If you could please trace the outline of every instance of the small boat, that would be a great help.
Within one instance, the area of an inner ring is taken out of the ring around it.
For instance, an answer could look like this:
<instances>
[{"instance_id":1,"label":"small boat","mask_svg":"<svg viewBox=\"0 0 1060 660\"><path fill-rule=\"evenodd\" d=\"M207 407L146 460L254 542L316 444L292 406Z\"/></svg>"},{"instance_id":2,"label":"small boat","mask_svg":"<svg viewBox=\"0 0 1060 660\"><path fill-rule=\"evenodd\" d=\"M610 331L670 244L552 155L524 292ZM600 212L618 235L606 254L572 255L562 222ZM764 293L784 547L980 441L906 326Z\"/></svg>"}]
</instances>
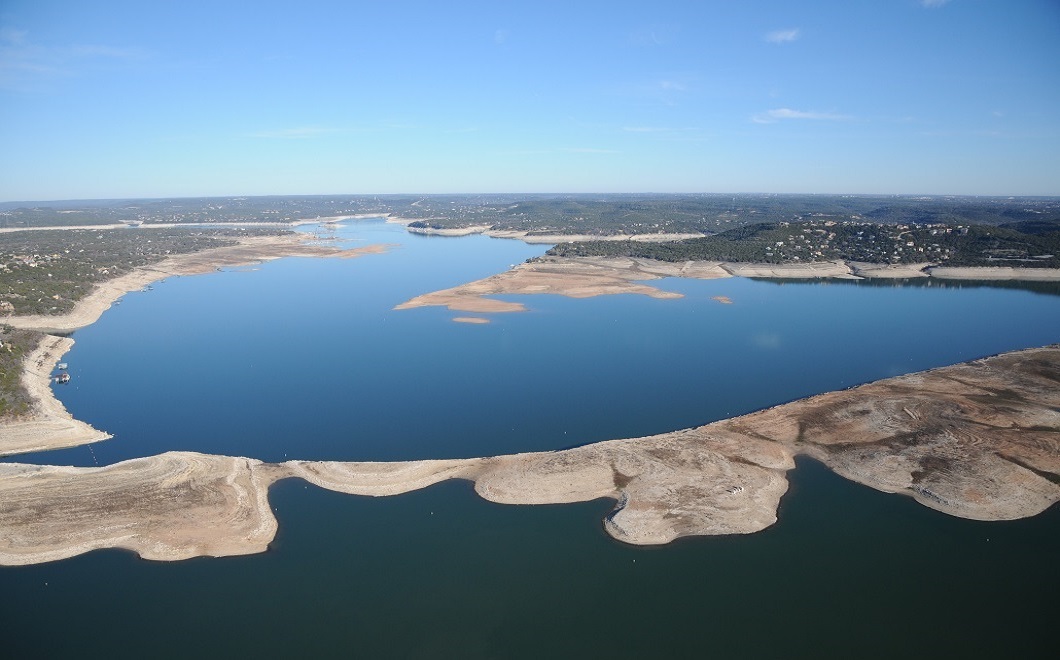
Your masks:
<instances>
[{"instance_id":1,"label":"small boat","mask_svg":"<svg viewBox=\"0 0 1060 660\"><path fill-rule=\"evenodd\" d=\"M64 384L70 382L70 375L65 372L57 375L53 377L53 381L58 384Z\"/></svg>"},{"instance_id":2,"label":"small boat","mask_svg":"<svg viewBox=\"0 0 1060 660\"><path fill-rule=\"evenodd\" d=\"M59 370L66 370L68 367L67 363L63 362L61 362L57 364L56 369Z\"/></svg>"}]
</instances>

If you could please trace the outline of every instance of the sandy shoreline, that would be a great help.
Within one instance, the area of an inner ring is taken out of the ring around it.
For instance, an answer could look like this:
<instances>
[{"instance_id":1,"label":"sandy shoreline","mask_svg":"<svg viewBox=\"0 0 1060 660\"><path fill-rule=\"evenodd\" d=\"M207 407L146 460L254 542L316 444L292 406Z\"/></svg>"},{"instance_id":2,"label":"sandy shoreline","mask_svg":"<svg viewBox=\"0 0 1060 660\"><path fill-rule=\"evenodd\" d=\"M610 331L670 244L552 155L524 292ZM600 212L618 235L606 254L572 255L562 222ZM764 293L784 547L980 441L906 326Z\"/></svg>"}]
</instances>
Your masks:
<instances>
[{"instance_id":1,"label":"sandy shoreline","mask_svg":"<svg viewBox=\"0 0 1060 660\"><path fill-rule=\"evenodd\" d=\"M106 439L112 436L73 418L55 397L50 386L50 375L54 366L74 343L72 339L53 336L58 333L68 333L93 323L122 296L166 277L209 273L219 268L241 266L286 257L351 258L386 252L388 245L372 245L349 249L308 244L314 237L298 234L243 238L237 245L172 256L158 263L100 284L68 313L56 316L29 315L0 317L0 322L46 333L38 347L24 362L22 383L33 399L37 411L32 418L0 421L0 456L70 447Z\"/></svg>"},{"instance_id":2,"label":"sandy shoreline","mask_svg":"<svg viewBox=\"0 0 1060 660\"><path fill-rule=\"evenodd\" d=\"M252 459L173 452L148 458L135 459L100 468L79 468L0 463L0 490L5 494L0 509L4 533L0 542L0 565L24 565L59 560L104 547L129 549L146 559L172 561L201 556L228 556L264 552L278 528L267 498L268 486L275 480ZM62 528L63 541L41 544L41 539L57 528ZM132 499L108 508L105 502L121 502L124 493L134 492ZM20 508L12 513L12 504Z\"/></svg>"},{"instance_id":3,"label":"sandy shoreline","mask_svg":"<svg viewBox=\"0 0 1060 660\"><path fill-rule=\"evenodd\" d=\"M669 277L712 279L735 277L802 280L821 279L891 279L936 277L942 279L1060 281L1060 269L933 268L926 264L891 265L836 261L799 264L763 264L697 261L669 262L627 257L558 257L546 256L515 266L507 271L448 289L422 294L396 306L397 310L428 306L444 306L453 311L496 313L526 311L523 303L497 300L487 296L521 294L551 294L579 298L618 294L637 294L660 298L681 298L681 294L662 290L643 282Z\"/></svg>"},{"instance_id":4,"label":"sandy shoreline","mask_svg":"<svg viewBox=\"0 0 1060 660\"><path fill-rule=\"evenodd\" d=\"M1060 269L1040 268L986 267L946 267L938 266L929 268L928 272L931 277L942 279L977 280L994 281L1042 281L1053 282L1060 281Z\"/></svg>"},{"instance_id":5,"label":"sandy shoreline","mask_svg":"<svg viewBox=\"0 0 1060 660\"><path fill-rule=\"evenodd\" d=\"M81 445L108 439L112 436L74 418L54 395L50 385L52 372L55 365L74 343L74 339L45 335L37 347L24 361L22 383L34 401L36 409L30 418L0 422L0 456L48 450Z\"/></svg>"},{"instance_id":6,"label":"sandy shoreline","mask_svg":"<svg viewBox=\"0 0 1060 660\"><path fill-rule=\"evenodd\" d=\"M288 257L326 257L349 258L385 252L388 246L375 245L349 249L307 244L314 238L298 234L285 234L278 236L244 238L236 245L171 256L164 260L97 285L93 291L80 300L70 312L57 316L39 315L11 316L0 317L0 321L19 328L36 330L47 333L67 333L94 323L117 300L127 293L138 290L151 283L168 277L209 273L219 268L241 266Z\"/></svg>"},{"instance_id":7,"label":"sandy shoreline","mask_svg":"<svg viewBox=\"0 0 1060 660\"><path fill-rule=\"evenodd\" d=\"M1037 515L1060 500L1060 388L1060 345L1009 353L831 392L711 424L648 437L613 440L563 450L481 458L383 463L295 461L269 465L253 459L175 452L126 461L98 469L0 463L0 564L15 565L52 561L103 547L129 548L147 559L168 560L262 552L278 529L267 500L269 486L279 479L300 478L326 489L363 496L392 496L451 479L471 480L482 498L504 504L557 504L609 498L617 504L601 523L610 536L630 544L653 545L692 535L749 534L773 525L796 455L810 455L849 480L886 492L901 493L939 512L974 520L1010 520Z\"/></svg>"}]
</instances>

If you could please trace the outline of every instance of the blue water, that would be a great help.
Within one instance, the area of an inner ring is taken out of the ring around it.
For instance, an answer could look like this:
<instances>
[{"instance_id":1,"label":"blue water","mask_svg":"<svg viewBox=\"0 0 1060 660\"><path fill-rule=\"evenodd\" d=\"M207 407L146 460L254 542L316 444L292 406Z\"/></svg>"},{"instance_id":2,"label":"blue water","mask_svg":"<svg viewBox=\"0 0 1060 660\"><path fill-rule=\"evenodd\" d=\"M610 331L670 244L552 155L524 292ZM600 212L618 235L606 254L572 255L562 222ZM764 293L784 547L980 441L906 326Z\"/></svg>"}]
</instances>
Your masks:
<instances>
[{"instance_id":1,"label":"blue water","mask_svg":"<svg viewBox=\"0 0 1060 660\"><path fill-rule=\"evenodd\" d=\"M576 300L555 296L514 296L529 312L492 315L489 326L451 323L456 313L435 307L393 312L393 306L420 294L490 275L543 252L544 247L482 237L447 238L407 235L401 227L366 220L332 233L347 244L394 243L390 253L351 260L290 259L202 276L170 279L145 293L131 293L97 323L74 334L77 344L67 356L73 380L55 391L75 416L116 435L106 443L8 460L93 466L178 448L264 459L392 460L486 455L556 448L689 427L829 390L1019 348L1060 341L1060 295L1022 289L973 286L667 280L653 284L686 296L674 301L628 295ZM752 536L688 539L660 548L627 547L606 537L599 522L613 504L603 500L567 506L508 507L480 501L463 481L391 498L361 498L323 491L295 479L276 484L270 495L281 529L268 554L161 564L108 550L42 566L0 569L0 615L10 656L176 656L509 657L900 656L1031 657L1050 651L1060 534L1057 508L1028 521L981 523L950 518L905 499L846 482L812 461L799 459L776 526Z\"/></svg>"},{"instance_id":2,"label":"blue water","mask_svg":"<svg viewBox=\"0 0 1060 660\"><path fill-rule=\"evenodd\" d=\"M680 301L625 295L578 300L548 295L507 297L527 304L530 312L492 315L489 326L451 323L458 314L441 308L391 309L411 297L490 275L543 252L545 247L483 237L446 238L409 235L399 226L369 220L333 232L348 245L394 243L391 253L349 260L285 259L248 269L167 280L146 293L131 293L97 323L74 334L76 345L66 358L73 380L55 391L73 414L116 436L104 444L18 458L23 461L92 465L179 449L263 459L392 460L478 456L560 448L614 438L642 436L694 426L829 390L1014 349L1060 341L1060 296L993 288L902 287L837 283L771 283L737 278L709 281L666 279L654 284L685 295ZM734 300L731 306L710 299L721 294Z\"/></svg>"}]
</instances>

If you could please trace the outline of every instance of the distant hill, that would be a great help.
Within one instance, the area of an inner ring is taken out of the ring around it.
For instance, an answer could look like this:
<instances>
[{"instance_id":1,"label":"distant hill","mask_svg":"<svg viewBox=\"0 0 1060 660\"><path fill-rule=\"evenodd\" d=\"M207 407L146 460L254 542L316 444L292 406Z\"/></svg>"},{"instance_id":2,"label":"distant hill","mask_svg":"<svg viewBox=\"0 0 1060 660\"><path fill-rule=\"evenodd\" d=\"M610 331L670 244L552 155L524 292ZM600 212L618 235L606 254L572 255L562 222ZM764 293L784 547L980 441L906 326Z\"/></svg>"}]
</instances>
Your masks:
<instances>
[{"instance_id":1,"label":"distant hill","mask_svg":"<svg viewBox=\"0 0 1060 660\"><path fill-rule=\"evenodd\" d=\"M1002 224L1000 227L1017 231L1023 233L1041 235L1060 232L1060 215L1052 219L1034 219Z\"/></svg>"},{"instance_id":2,"label":"distant hill","mask_svg":"<svg viewBox=\"0 0 1060 660\"><path fill-rule=\"evenodd\" d=\"M0 228L108 224L134 221L150 224L256 222L284 222L342 215L389 214L414 221L412 226L448 229L478 226L540 234L592 234L719 233L735 227L768 222L833 221L860 221L884 224L973 224L1004 225L1060 222L1060 198L992 198L932 196L728 194L510 194L278 196L0 203Z\"/></svg>"}]
</instances>

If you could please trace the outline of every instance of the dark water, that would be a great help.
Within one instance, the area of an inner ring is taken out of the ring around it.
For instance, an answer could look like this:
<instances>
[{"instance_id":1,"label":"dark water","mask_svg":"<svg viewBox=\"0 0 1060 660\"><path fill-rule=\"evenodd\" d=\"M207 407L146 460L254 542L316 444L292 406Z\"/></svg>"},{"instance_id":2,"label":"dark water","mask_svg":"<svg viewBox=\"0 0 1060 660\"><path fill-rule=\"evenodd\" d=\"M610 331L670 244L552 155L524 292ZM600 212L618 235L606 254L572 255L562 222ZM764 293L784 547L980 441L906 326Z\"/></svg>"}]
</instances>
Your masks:
<instances>
[{"instance_id":1,"label":"dark water","mask_svg":"<svg viewBox=\"0 0 1060 660\"><path fill-rule=\"evenodd\" d=\"M288 480L275 486L271 496L280 521L280 534L269 553L242 558L200 559L171 564L142 561L123 551L99 551L54 564L2 569L0 608L8 657L382 657L524 658L559 657L1053 657L1059 514L1055 508L1032 520L994 523L965 522L845 481L813 462L800 460L776 525L753 536L687 539L659 548L637 548L610 541L598 523L611 505L603 501L561 506L502 506L479 500L465 483L447 483L396 498L353 498Z\"/></svg>"},{"instance_id":2,"label":"dark water","mask_svg":"<svg viewBox=\"0 0 1060 660\"><path fill-rule=\"evenodd\" d=\"M281 529L268 554L153 564L122 551L101 551L49 565L0 569L0 614L7 657L131 656L580 657L896 657L1035 657L1052 651L1055 598L1060 586L1058 508L1030 520L988 523L959 520L843 480L812 461L800 460L775 526L752 536L688 539L660 548L634 548L609 539L599 523L612 503L510 507L481 501L464 481L375 500L327 492L294 480L277 483L270 495ZM509 240L420 238L370 221L339 231L345 239L402 244L389 254L348 261L284 260L246 271L169 280L147 293L130 295L95 325L74 334L78 344L67 357L74 379L59 395L72 413L117 436L102 444L12 460L90 465L177 449L278 459L382 460L479 455L554 448L682 428L860 382L1060 340L1060 297L1046 292L999 288L665 280L658 286L687 296L675 302L625 295L577 301L553 296L516 296L531 312L498 316L486 327L450 323L454 313L433 308L394 312L391 307L415 295L491 274L544 250Z\"/></svg>"}]
</instances>

